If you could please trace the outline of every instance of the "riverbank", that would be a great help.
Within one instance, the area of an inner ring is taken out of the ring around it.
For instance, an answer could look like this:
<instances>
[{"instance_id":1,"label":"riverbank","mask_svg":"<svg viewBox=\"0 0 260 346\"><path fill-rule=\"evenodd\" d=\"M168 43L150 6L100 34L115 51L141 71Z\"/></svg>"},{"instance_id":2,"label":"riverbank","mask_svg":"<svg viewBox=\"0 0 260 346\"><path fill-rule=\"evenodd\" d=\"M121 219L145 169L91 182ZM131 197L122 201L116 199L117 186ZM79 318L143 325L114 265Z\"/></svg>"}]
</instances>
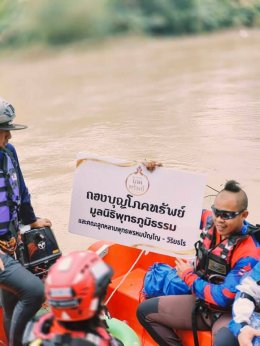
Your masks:
<instances>
[{"instance_id":1,"label":"riverbank","mask_svg":"<svg viewBox=\"0 0 260 346\"><path fill-rule=\"evenodd\" d=\"M36 44L48 47L68 45L72 43L85 41L96 42L112 37L131 35L155 36L160 37L190 35L198 34L232 28L237 29L260 27L260 9L258 1L208 0L178 1L166 0L162 2L137 0L133 2L118 0L109 1L103 0L96 2L89 0L77 0L77 4L71 7L71 0L38 0L37 2L30 0L23 1L15 0L11 2L6 1L2 3L0 11L0 40L2 48L7 47L29 47Z\"/></svg>"}]
</instances>

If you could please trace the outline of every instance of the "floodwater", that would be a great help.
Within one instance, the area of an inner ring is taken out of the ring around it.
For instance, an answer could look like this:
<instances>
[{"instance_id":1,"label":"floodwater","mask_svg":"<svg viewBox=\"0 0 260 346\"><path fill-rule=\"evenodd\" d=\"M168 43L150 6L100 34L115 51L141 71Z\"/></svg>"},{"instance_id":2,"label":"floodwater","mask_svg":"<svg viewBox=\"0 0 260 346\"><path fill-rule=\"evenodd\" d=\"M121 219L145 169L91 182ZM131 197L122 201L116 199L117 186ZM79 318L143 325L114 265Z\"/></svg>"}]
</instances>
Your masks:
<instances>
[{"instance_id":1,"label":"floodwater","mask_svg":"<svg viewBox=\"0 0 260 346\"><path fill-rule=\"evenodd\" d=\"M70 250L85 248L92 240L68 232L69 211L76 156L79 151L129 160L153 159L181 170L207 174L207 184L218 190L227 179L238 180L247 192L249 198L250 222L260 223L260 60L260 30L249 31L242 30L192 37L158 39L150 38L131 38L114 40L89 48L76 46L58 51L33 50L30 54L17 52L0 56L0 95L12 102L17 110L17 123L25 123L30 127L24 131L14 131L12 141L16 146L35 210L38 216L51 218L54 230L64 253ZM215 194L213 190L207 188L205 195Z\"/></svg>"}]
</instances>

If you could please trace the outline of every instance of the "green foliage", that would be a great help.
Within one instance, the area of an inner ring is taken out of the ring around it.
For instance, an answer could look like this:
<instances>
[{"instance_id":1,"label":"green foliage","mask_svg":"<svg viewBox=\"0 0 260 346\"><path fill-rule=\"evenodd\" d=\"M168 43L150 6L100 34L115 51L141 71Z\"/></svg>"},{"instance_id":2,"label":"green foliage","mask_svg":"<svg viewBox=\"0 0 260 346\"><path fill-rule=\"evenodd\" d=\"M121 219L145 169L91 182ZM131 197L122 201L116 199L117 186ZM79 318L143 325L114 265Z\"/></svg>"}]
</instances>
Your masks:
<instances>
[{"instance_id":1,"label":"green foliage","mask_svg":"<svg viewBox=\"0 0 260 346\"><path fill-rule=\"evenodd\" d=\"M98 0L97 2L90 0L77 0L73 1L69 0L29 0L18 3L16 10L17 18L13 23L9 23L9 27L5 30L1 32L3 42L10 45L21 45L40 42L51 45L64 44L88 38L98 38L105 37L110 32L109 9L107 5L107 0Z\"/></svg>"},{"instance_id":2,"label":"green foliage","mask_svg":"<svg viewBox=\"0 0 260 346\"><path fill-rule=\"evenodd\" d=\"M4 0L0 0L0 33L7 28L11 20L13 20L13 14L14 14L16 9L17 3L16 1Z\"/></svg>"},{"instance_id":3,"label":"green foliage","mask_svg":"<svg viewBox=\"0 0 260 346\"><path fill-rule=\"evenodd\" d=\"M259 26L260 22L260 0L245 0L235 1L233 0L233 7L232 7L234 18L233 24L234 24L238 26L243 25L248 27Z\"/></svg>"},{"instance_id":4,"label":"green foliage","mask_svg":"<svg viewBox=\"0 0 260 346\"><path fill-rule=\"evenodd\" d=\"M203 32L216 30L222 28L236 26L253 26L259 24L260 12L259 8L260 0L168 0L137 0L133 1L127 0L114 0L113 3L115 9L120 11L121 15L121 28L127 29L131 29L129 22L130 14L136 16L142 24L139 29L144 31L150 34L171 35Z\"/></svg>"},{"instance_id":5,"label":"green foliage","mask_svg":"<svg viewBox=\"0 0 260 346\"><path fill-rule=\"evenodd\" d=\"M63 0L46 2L46 0L41 0L42 6L38 8L37 15L38 31L42 33L45 41L51 44L68 43L76 40L80 40L85 38L100 37L106 36L106 32L109 31L109 24L107 20L107 4L105 0L93 1L79 1Z\"/></svg>"},{"instance_id":6,"label":"green foliage","mask_svg":"<svg viewBox=\"0 0 260 346\"><path fill-rule=\"evenodd\" d=\"M59 45L87 39L95 40L116 34L135 33L154 35L175 35L197 33L217 30L222 28L246 26L251 27L260 25L260 0L94 0L0 0L0 37L1 45L9 45L20 46L37 43L49 45Z\"/></svg>"}]
</instances>

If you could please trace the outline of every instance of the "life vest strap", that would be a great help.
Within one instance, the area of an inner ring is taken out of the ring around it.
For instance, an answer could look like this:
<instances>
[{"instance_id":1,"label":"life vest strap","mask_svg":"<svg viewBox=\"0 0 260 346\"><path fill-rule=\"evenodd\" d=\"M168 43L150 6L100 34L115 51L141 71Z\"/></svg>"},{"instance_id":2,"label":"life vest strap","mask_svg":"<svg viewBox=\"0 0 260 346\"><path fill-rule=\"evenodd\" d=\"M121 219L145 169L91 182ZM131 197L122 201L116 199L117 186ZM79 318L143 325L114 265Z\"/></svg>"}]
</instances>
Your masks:
<instances>
[{"instance_id":1,"label":"life vest strap","mask_svg":"<svg viewBox=\"0 0 260 346\"><path fill-rule=\"evenodd\" d=\"M6 222L0 222L0 230L4 228L9 227L10 221Z\"/></svg>"},{"instance_id":2,"label":"life vest strap","mask_svg":"<svg viewBox=\"0 0 260 346\"><path fill-rule=\"evenodd\" d=\"M253 301L254 306L256 307L257 304L256 303L255 299L249 294L245 292L242 292L240 296L240 298L244 298L250 300L252 303Z\"/></svg>"},{"instance_id":3,"label":"life vest strap","mask_svg":"<svg viewBox=\"0 0 260 346\"><path fill-rule=\"evenodd\" d=\"M4 206L8 206L11 207L16 206L16 203L15 203L11 201L7 200L8 201L4 201L0 202L0 207Z\"/></svg>"}]
</instances>

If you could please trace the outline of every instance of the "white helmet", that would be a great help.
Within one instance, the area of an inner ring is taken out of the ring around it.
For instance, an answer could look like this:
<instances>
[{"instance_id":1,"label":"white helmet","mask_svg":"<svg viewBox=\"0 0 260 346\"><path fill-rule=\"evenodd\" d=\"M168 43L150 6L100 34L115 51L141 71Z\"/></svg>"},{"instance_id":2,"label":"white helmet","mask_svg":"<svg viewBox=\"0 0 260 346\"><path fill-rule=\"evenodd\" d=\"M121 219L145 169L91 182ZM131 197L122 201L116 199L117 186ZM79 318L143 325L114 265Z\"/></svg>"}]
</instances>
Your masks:
<instances>
[{"instance_id":1,"label":"white helmet","mask_svg":"<svg viewBox=\"0 0 260 346\"><path fill-rule=\"evenodd\" d=\"M15 117L16 116L14 107L8 102L2 98L0 96L0 130L10 131L11 130L18 130L28 128L25 125L13 124L13 120Z\"/></svg>"}]
</instances>

